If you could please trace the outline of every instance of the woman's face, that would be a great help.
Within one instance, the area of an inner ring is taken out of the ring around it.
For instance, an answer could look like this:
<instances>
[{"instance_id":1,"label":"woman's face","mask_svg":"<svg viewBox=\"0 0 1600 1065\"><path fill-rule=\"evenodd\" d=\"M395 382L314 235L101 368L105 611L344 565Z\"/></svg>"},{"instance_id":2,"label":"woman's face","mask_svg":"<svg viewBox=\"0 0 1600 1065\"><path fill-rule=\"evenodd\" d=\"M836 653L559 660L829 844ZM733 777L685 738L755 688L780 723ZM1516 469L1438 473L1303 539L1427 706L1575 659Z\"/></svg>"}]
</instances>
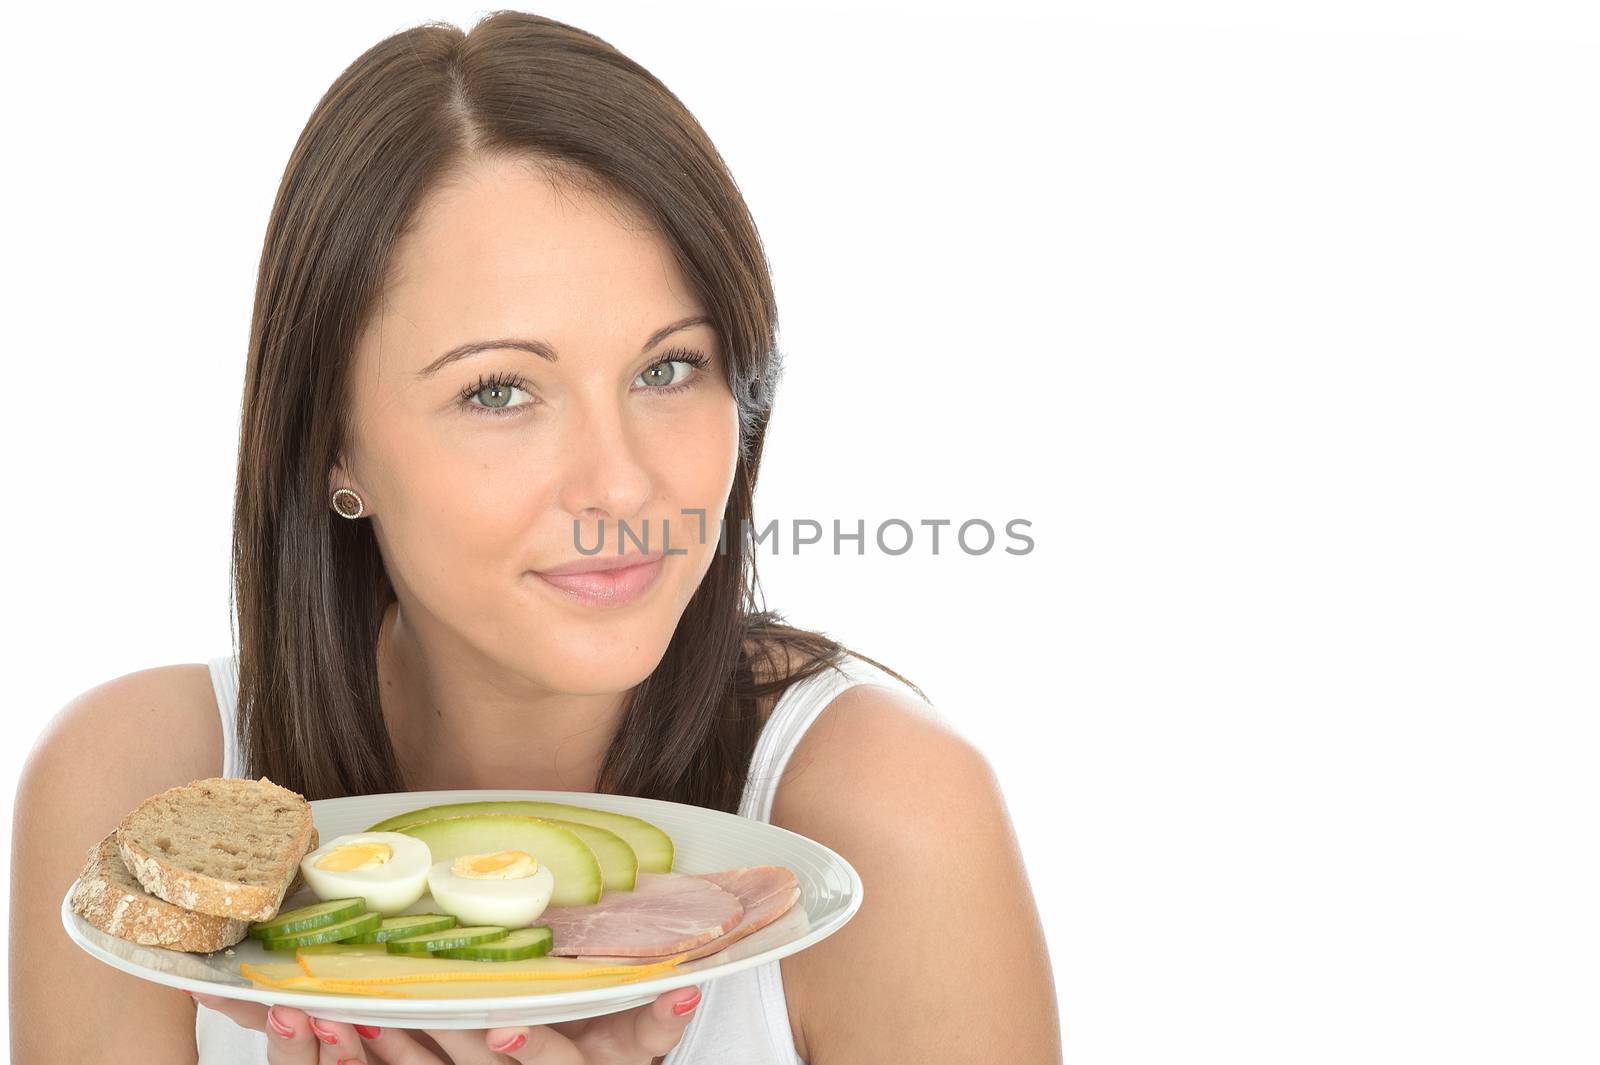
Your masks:
<instances>
[{"instance_id":1,"label":"woman's face","mask_svg":"<svg viewBox=\"0 0 1600 1065\"><path fill-rule=\"evenodd\" d=\"M353 448L329 484L355 488L368 508L386 568L415 632L445 634L447 641L543 688L577 694L617 693L640 683L657 665L688 602L712 562L736 464L738 419L717 336L710 323L693 323L658 338L660 330L704 314L661 237L592 194L557 184L528 163L486 161L432 199L396 250L392 284L356 350L351 382ZM638 538L660 553L667 533L671 547L652 586L634 602L597 605L575 600L534 573L568 562L639 553ZM484 341L484 349L429 370L445 352ZM531 341L550 356L503 346L503 341ZM620 541L618 522L626 522L634 538Z\"/></svg>"}]
</instances>

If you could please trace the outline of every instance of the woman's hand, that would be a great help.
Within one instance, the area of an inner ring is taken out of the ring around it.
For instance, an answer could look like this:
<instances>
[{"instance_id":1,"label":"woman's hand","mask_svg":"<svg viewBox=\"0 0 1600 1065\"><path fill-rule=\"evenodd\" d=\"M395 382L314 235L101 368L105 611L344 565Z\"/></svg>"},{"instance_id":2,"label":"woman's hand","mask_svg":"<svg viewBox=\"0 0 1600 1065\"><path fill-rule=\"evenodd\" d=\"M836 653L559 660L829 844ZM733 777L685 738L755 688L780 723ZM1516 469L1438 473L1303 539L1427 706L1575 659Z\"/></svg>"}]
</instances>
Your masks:
<instances>
[{"instance_id":1,"label":"woman's hand","mask_svg":"<svg viewBox=\"0 0 1600 1065\"><path fill-rule=\"evenodd\" d=\"M269 1065L503 1065L508 1060L529 1065L647 1065L676 1046L700 998L699 988L682 988L661 994L649 1005L592 1018L544 1026L479 1029L380 1029L317 1019L299 1010L188 992L200 1008L213 1008L244 1028L267 1032ZM690 1006L681 1014L673 1007Z\"/></svg>"}]
</instances>

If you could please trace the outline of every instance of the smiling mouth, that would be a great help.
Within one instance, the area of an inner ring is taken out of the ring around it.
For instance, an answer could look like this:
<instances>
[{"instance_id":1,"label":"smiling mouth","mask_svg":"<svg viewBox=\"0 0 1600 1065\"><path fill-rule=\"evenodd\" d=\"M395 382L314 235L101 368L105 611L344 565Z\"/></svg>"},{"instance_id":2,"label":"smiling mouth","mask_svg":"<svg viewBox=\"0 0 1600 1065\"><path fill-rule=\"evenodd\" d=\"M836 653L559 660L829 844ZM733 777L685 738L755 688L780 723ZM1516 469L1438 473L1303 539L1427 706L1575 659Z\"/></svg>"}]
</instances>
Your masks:
<instances>
[{"instance_id":1,"label":"smiling mouth","mask_svg":"<svg viewBox=\"0 0 1600 1065\"><path fill-rule=\"evenodd\" d=\"M664 567L664 559L659 556L648 562L617 568L560 574L529 571L536 579L549 586L569 601L588 606L619 606L634 602L643 597L656 583Z\"/></svg>"},{"instance_id":2,"label":"smiling mouth","mask_svg":"<svg viewBox=\"0 0 1600 1065\"><path fill-rule=\"evenodd\" d=\"M648 552L612 553L603 554L598 552L592 556L579 558L543 569L533 571L545 576L563 575L616 570L644 565L664 557L665 551Z\"/></svg>"}]
</instances>

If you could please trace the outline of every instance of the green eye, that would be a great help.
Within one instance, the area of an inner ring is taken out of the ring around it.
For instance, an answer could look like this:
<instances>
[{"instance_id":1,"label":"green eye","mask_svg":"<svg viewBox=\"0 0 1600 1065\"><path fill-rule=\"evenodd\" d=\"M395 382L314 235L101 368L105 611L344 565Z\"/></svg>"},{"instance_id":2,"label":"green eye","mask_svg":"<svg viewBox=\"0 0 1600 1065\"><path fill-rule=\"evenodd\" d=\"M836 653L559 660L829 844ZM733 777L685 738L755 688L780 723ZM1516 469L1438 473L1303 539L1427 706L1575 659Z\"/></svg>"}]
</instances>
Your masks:
<instances>
[{"instance_id":1,"label":"green eye","mask_svg":"<svg viewBox=\"0 0 1600 1065\"><path fill-rule=\"evenodd\" d=\"M470 409L475 413L486 413L492 416L503 415L535 404L527 390L527 382L516 374L498 374L485 378L480 377L479 381L462 392L460 398L461 405ZM512 395L516 390L529 395L531 402L511 404Z\"/></svg>"},{"instance_id":2,"label":"green eye","mask_svg":"<svg viewBox=\"0 0 1600 1065\"><path fill-rule=\"evenodd\" d=\"M667 357L653 364L641 373L637 381L642 382L647 390L662 392L674 392L688 387L696 381L709 364L709 359L699 352L677 349L667 353ZM676 371L667 369L674 366L685 367Z\"/></svg>"}]
</instances>

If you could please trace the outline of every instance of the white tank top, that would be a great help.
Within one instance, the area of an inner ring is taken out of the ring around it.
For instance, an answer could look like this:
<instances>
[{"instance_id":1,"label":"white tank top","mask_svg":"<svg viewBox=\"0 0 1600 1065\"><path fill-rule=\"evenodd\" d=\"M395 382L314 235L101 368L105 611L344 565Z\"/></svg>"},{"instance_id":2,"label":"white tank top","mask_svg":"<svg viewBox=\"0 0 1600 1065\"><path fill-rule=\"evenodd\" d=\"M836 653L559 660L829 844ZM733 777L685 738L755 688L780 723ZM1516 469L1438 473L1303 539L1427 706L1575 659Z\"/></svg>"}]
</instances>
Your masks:
<instances>
[{"instance_id":1,"label":"white tank top","mask_svg":"<svg viewBox=\"0 0 1600 1065\"><path fill-rule=\"evenodd\" d=\"M775 961L701 984L702 1000L679 1043L666 1056L661 1065L807 1065L795 1049L779 963ZM738 814L765 823L770 817L779 779L801 736L837 694L857 684L872 684L915 692L890 674L849 654L838 665L792 685L781 694L758 738ZM196 1038L199 1065L263 1065L267 1060L267 1034L240 1027L221 1013L197 1005ZM208 662L222 720L225 777L242 778L235 718L239 679L236 659L230 655Z\"/></svg>"}]
</instances>

